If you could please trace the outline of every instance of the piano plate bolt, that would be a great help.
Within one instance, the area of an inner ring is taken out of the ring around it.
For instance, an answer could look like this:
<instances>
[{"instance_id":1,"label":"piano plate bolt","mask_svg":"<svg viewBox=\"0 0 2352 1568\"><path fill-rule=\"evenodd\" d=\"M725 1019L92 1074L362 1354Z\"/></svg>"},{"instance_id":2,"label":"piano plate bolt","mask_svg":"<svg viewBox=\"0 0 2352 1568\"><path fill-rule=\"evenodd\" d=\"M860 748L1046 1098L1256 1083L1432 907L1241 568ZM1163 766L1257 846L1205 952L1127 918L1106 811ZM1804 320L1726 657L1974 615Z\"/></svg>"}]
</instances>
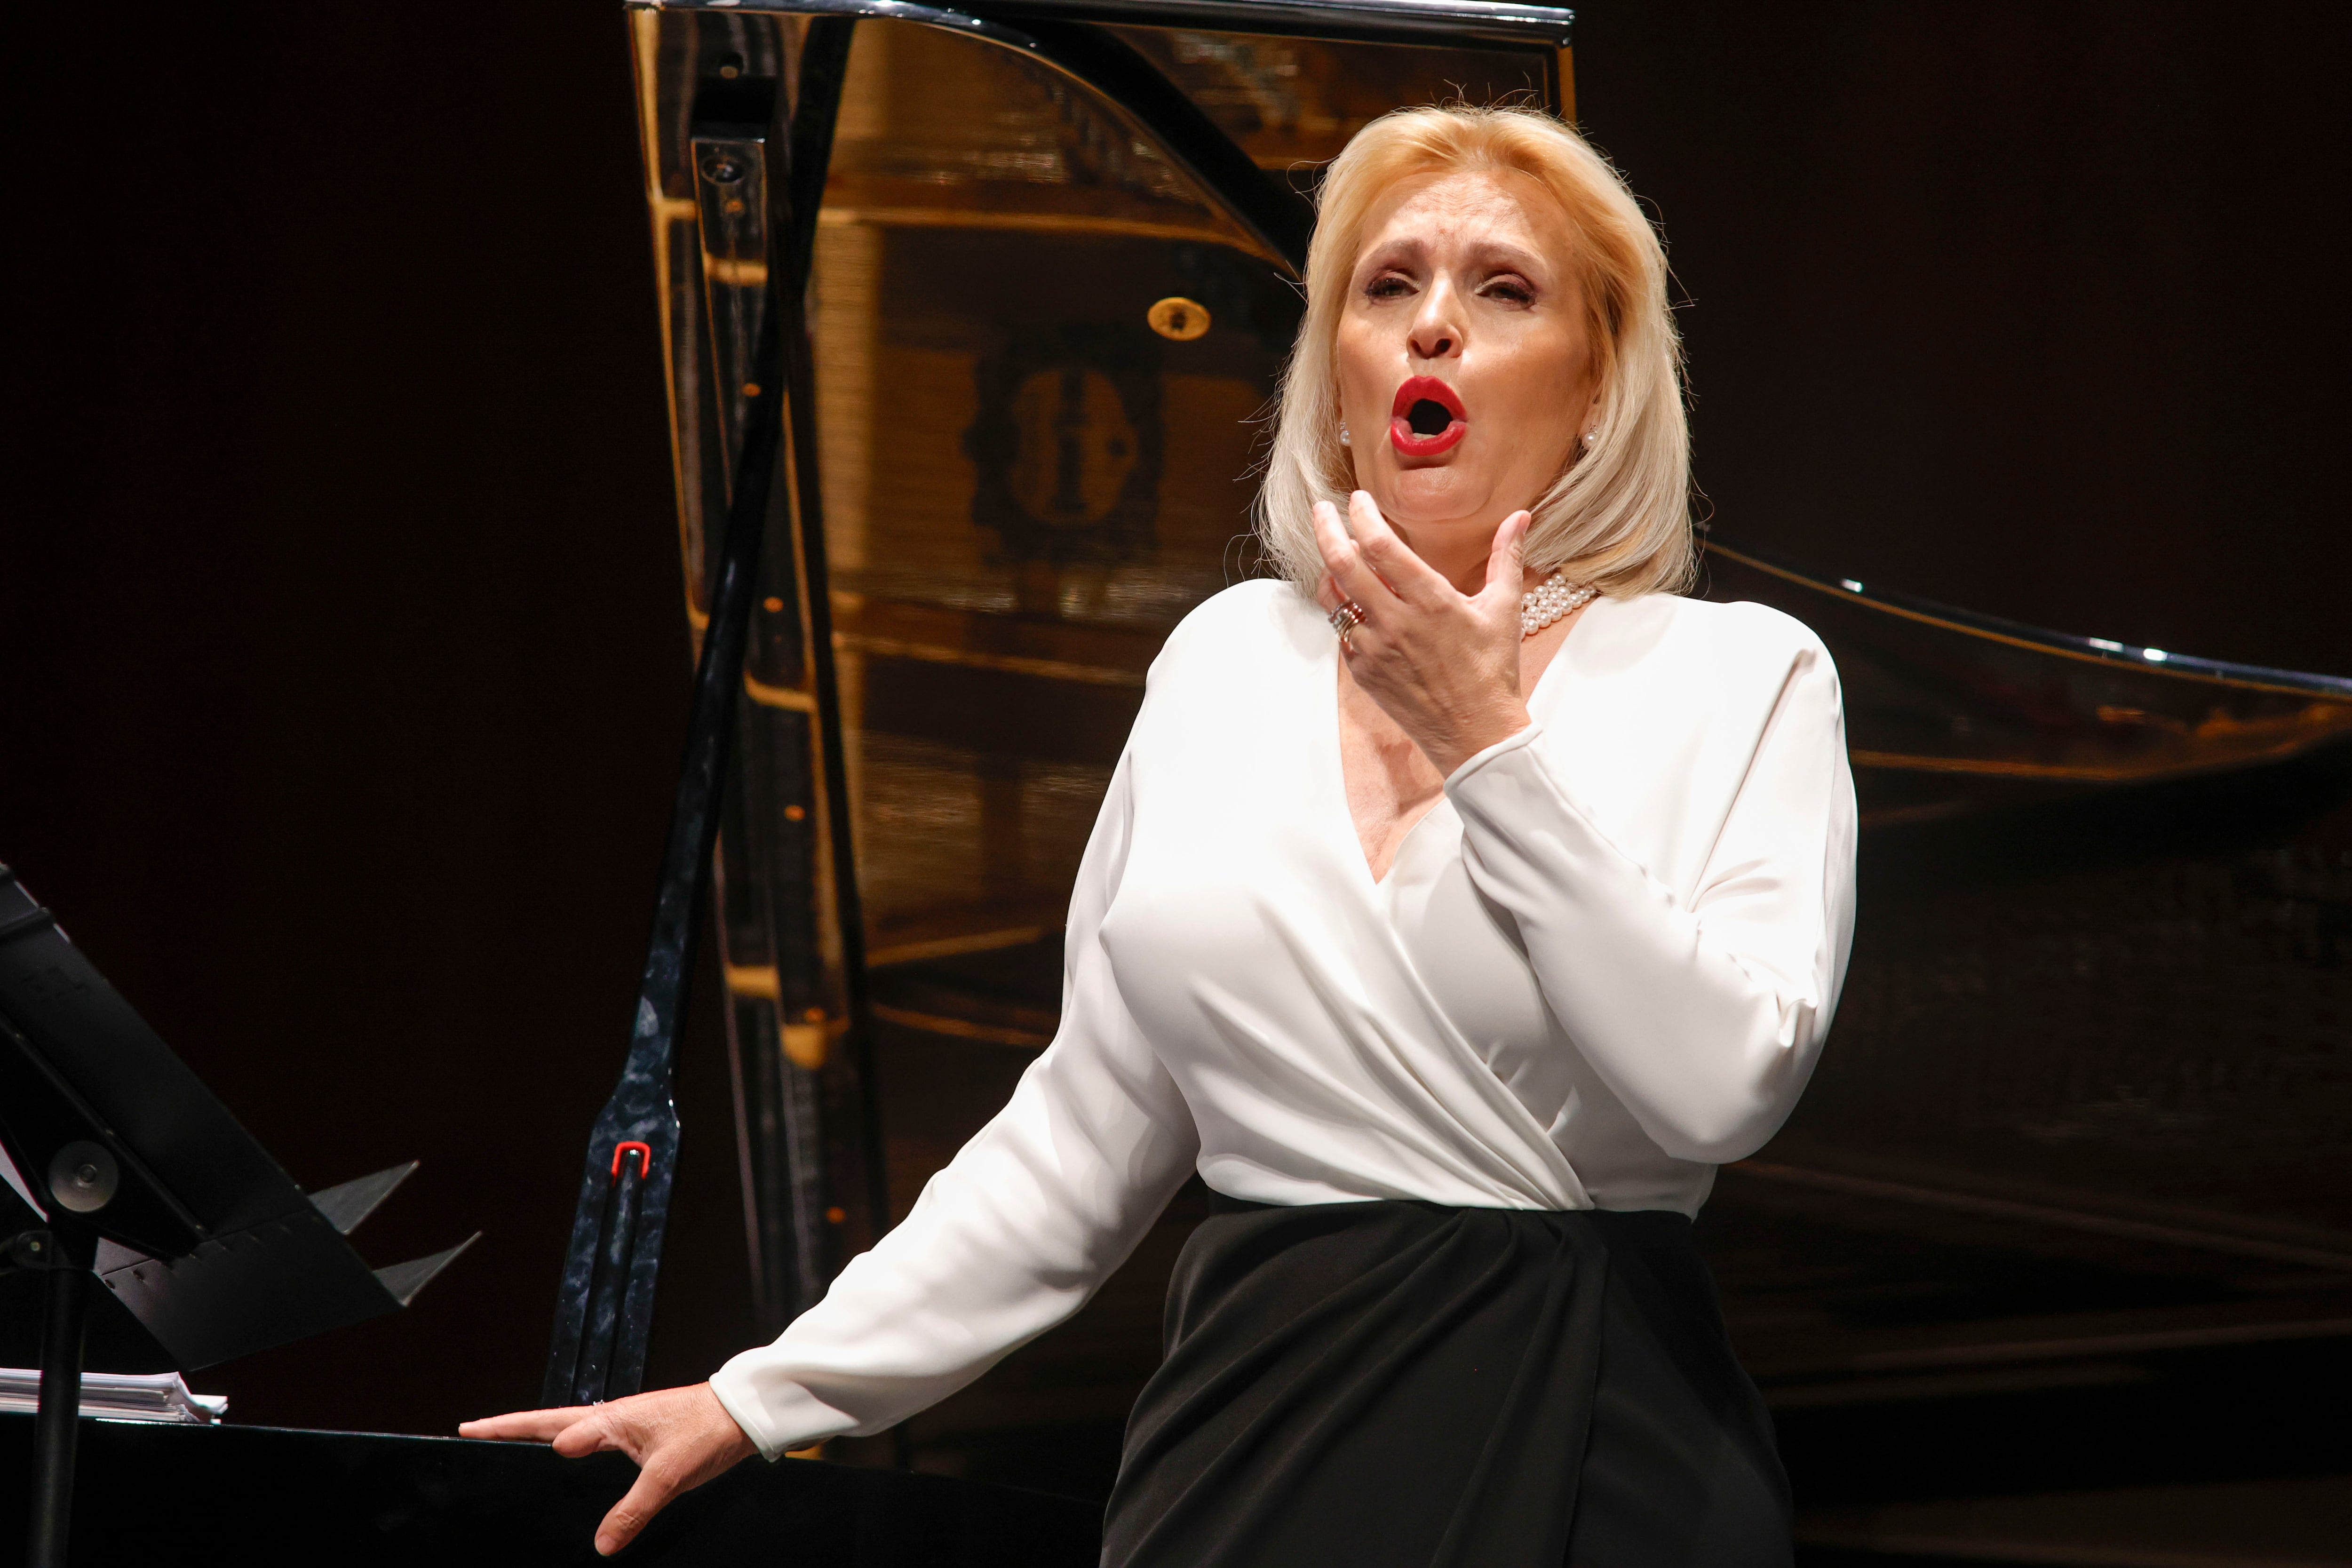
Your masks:
<instances>
[{"instance_id":1,"label":"piano plate bolt","mask_svg":"<svg viewBox=\"0 0 2352 1568\"><path fill-rule=\"evenodd\" d=\"M1151 306L1147 315L1148 323L1155 332L1172 341L1186 342L1200 338L1210 330L1212 319L1209 310L1197 301L1182 297L1169 297L1160 300Z\"/></svg>"}]
</instances>

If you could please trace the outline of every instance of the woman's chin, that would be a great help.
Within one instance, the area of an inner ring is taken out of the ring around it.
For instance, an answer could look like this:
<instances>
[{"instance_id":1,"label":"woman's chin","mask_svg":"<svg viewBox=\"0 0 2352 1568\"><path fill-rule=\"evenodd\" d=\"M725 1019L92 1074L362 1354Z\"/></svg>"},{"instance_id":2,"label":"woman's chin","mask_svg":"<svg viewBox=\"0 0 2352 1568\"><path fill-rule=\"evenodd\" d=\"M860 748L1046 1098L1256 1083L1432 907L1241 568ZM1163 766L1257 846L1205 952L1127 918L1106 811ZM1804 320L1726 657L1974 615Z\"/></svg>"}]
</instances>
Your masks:
<instances>
[{"instance_id":1,"label":"woman's chin","mask_svg":"<svg viewBox=\"0 0 2352 1568\"><path fill-rule=\"evenodd\" d=\"M1435 465L1401 469L1389 479L1386 496L1378 496L1384 514L1392 521L1406 524L1444 522L1481 513L1493 489L1483 475L1455 465Z\"/></svg>"}]
</instances>

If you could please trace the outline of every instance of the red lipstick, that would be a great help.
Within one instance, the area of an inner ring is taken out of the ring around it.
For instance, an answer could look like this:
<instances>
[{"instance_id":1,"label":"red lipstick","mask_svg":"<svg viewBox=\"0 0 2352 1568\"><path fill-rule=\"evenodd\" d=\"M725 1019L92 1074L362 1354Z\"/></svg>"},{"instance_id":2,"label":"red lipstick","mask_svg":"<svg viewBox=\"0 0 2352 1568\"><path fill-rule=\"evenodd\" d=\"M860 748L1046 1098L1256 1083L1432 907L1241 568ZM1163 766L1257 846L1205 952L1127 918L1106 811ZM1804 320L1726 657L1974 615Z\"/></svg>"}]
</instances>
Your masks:
<instances>
[{"instance_id":1,"label":"red lipstick","mask_svg":"<svg viewBox=\"0 0 2352 1568\"><path fill-rule=\"evenodd\" d=\"M1458 395L1444 382L1433 376L1416 375L1400 384L1392 403L1391 432L1391 443L1402 455L1411 458L1433 458L1455 447L1467 433L1466 415Z\"/></svg>"}]
</instances>

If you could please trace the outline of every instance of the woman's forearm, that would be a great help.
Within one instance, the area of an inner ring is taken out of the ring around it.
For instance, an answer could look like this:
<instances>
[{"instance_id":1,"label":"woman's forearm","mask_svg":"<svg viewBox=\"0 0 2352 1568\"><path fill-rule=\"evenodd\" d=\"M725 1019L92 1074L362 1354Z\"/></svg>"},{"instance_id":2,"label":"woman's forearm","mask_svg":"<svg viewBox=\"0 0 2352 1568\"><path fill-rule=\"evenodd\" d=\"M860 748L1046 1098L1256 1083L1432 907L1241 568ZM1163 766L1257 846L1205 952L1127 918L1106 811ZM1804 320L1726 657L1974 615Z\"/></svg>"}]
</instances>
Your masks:
<instances>
[{"instance_id":1,"label":"woman's forearm","mask_svg":"<svg viewBox=\"0 0 2352 1568\"><path fill-rule=\"evenodd\" d=\"M1464 824L1466 865L1480 891L1512 915L1549 1005L1582 1055L1658 1144L1677 1159L1719 1163L1746 1156L1775 1131L1802 1089L1834 1005L1850 933L1853 816L1832 675L1824 666L1811 680L1795 681L1790 700L1800 710L1777 716L1696 897L1680 898L1613 843L1565 788L1539 728L1524 731L1469 761L1446 784Z\"/></svg>"},{"instance_id":2,"label":"woman's forearm","mask_svg":"<svg viewBox=\"0 0 2352 1568\"><path fill-rule=\"evenodd\" d=\"M1122 1001L1098 934L1123 871L1131 813L1129 763L1120 763L1080 866L1069 914L1063 1017L1054 1044L1027 1069L1009 1103L929 1184L907 1219L837 1277L825 1297L772 1344L735 1357L712 1378L712 1389L768 1458L832 1435L877 1431L954 1393L1013 1350L1076 1312L1134 1247L1196 1163L1199 1142L1189 1108Z\"/></svg>"},{"instance_id":3,"label":"woman's forearm","mask_svg":"<svg viewBox=\"0 0 2352 1568\"><path fill-rule=\"evenodd\" d=\"M929 1183L910 1215L877 1247L852 1261L822 1300L772 1344L734 1357L711 1381L719 1397L768 1458L832 1435L879 1431L961 1389L1007 1353L1075 1313L1129 1254L1193 1167L1198 1148L1180 1097L1155 1062L1127 1059L1092 1041L1064 1041L1033 1065L1009 1105Z\"/></svg>"}]
</instances>

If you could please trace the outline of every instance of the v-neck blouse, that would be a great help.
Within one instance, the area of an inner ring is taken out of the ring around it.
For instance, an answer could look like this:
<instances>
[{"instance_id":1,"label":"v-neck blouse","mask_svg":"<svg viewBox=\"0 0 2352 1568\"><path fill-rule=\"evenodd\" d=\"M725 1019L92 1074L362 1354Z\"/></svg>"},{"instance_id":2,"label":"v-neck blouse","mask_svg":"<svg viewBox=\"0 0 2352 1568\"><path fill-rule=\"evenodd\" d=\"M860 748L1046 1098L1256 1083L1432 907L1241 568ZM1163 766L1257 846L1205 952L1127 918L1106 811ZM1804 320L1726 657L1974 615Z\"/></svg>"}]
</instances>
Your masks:
<instances>
[{"instance_id":1,"label":"v-neck blouse","mask_svg":"<svg viewBox=\"0 0 2352 1568\"><path fill-rule=\"evenodd\" d=\"M943 1397L1077 1309L1130 1251L1190 1173L1225 1195L1282 1205L1409 1197L1459 1207L1697 1211L1718 1163L1752 1153L1783 1121L1809 1076L1842 982L1852 927L1856 820L1835 668L1810 629L1767 607L1654 595L1591 603L1528 698L1532 725L1464 763L1375 882L1351 822L1339 747L1337 644L1317 606L1286 584L1256 581L1221 593L1183 621L1160 656L1078 873L1068 922L1061 1027L1003 1109L927 1186L910 1214L772 1345L734 1357L712 1381L722 1402L769 1457L833 1434L877 1431Z\"/></svg>"}]
</instances>

